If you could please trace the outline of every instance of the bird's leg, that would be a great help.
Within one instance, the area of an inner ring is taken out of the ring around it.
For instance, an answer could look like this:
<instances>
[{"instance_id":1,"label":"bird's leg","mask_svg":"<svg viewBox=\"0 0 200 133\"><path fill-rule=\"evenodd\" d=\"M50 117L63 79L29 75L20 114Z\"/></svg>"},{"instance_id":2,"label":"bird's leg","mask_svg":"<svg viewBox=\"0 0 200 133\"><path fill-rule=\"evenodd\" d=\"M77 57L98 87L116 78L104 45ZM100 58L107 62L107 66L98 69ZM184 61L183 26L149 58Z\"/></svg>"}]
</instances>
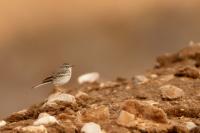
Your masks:
<instances>
[{"instance_id":1,"label":"bird's leg","mask_svg":"<svg viewBox=\"0 0 200 133\"><path fill-rule=\"evenodd\" d=\"M54 88L54 92L63 92L64 91L63 87L59 86L55 86Z\"/></svg>"}]
</instances>

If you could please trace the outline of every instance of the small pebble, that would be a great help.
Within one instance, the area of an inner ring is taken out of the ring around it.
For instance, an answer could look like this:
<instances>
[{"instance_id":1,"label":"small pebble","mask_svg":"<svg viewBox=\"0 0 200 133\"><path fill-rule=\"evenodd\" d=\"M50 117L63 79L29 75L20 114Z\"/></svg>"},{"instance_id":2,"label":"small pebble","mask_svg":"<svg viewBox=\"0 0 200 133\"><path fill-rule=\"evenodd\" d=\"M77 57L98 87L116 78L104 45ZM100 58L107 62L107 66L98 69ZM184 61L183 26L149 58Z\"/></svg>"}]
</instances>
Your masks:
<instances>
[{"instance_id":1,"label":"small pebble","mask_svg":"<svg viewBox=\"0 0 200 133\"><path fill-rule=\"evenodd\" d=\"M17 130L21 133L48 133L46 127L43 125L39 125L41 126L33 126L21 127L17 127L16 130Z\"/></svg>"},{"instance_id":2,"label":"small pebble","mask_svg":"<svg viewBox=\"0 0 200 133\"><path fill-rule=\"evenodd\" d=\"M84 125L81 130L82 133L102 133L100 125L97 124L93 122L88 123L84 124Z\"/></svg>"},{"instance_id":3,"label":"small pebble","mask_svg":"<svg viewBox=\"0 0 200 133\"><path fill-rule=\"evenodd\" d=\"M45 125L58 123L57 119L53 116L48 115L50 114L45 113L41 113L36 121L35 120L33 124L34 126Z\"/></svg>"},{"instance_id":4,"label":"small pebble","mask_svg":"<svg viewBox=\"0 0 200 133\"><path fill-rule=\"evenodd\" d=\"M173 79L174 77L174 75L165 75L163 76L160 77L162 78L158 79L162 82L167 82Z\"/></svg>"},{"instance_id":5,"label":"small pebble","mask_svg":"<svg viewBox=\"0 0 200 133\"><path fill-rule=\"evenodd\" d=\"M7 124L6 121L2 120L0 122L0 128L6 125Z\"/></svg>"},{"instance_id":6,"label":"small pebble","mask_svg":"<svg viewBox=\"0 0 200 133\"><path fill-rule=\"evenodd\" d=\"M77 98L84 97L88 97L88 94L85 93L81 91L78 91L78 92L75 97Z\"/></svg>"},{"instance_id":7,"label":"small pebble","mask_svg":"<svg viewBox=\"0 0 200 133\"><path fill-rule=\"evenodd\" d=\"M49 96L48 99L47 103L44 104L49 106L54 105L55 105L57 101L58 102L61 102L74 103L76 102L76 100L74 96L69 94L58 92L56 93L55 93Z\"/></svg>"},{"instance_id":8,"label":"small pebble","mask_svg":"<svg viewBox=\"0 0 200 133\"><path fill-rule=\"evenodd\" d=\"M88 83L93 83L99 80L100 78L100 74L96 72L91 72L93 73L89 73L79 76L78 81L79 84Z\"/></svg>"},{"instance_id":9,"label":"small pebble","mask_svg":"<svg viewBox=\"0 0 200 133\"><path fill-rule=\"evenodd\" d=\"M135 115L123 110L120 112L120 114L117 120L117 123L122 126L129 127L135 127L137 123Z\"/></svg>"},{"instance_id":10,"label":"small pebble","mask_svg":"<svg viewBox=\"0 0 200 133\"><path fill-rule=\"evenodd\" d=\"M186 128L189 130L191 130L197 127L197 125L195 123L191 122L186 122Z\"/></svg>"},{"instance_id":11,"label":"small pebble","mask_svg":"<svg viewBox=\"0 0 200 133\"><path fill-rule=\"evenodd\" d=\"M133 77L133 82L138 85L143 84L149 81L149 80L146 76L142 75L138 75Z\"/></svg>"},{"instance_id":12,"label":"small pebble","mask_svg":"<svg viewBox=\"0 0 200 133\"><path fill-rule=\"evenodd\" d=\"M181 89L175 86L171 85L163 85L165 86L161 86L160 88L163 100L164 99L168 99L173 100L181 97L184 96L184 91Z\"/></svg>"},{"instance_id":13,"label":"small pebble","mask_svg":"<svg viewBox=\"0 0 200 133\"><path fill-rule=\"evenodd\" d=\"M115 87L119 85L119 83L111 81L106 81L108 82L104 82L100 83L100 88L104 88Z\"/></svg>"},{"instance_id":14,"label":"small pebble","mask_svg":"<svg viewBox=\"0 0 200 133\"><path fill-rule=\"evenodd\" d=\"M150 77L153 78L153 79L158 77L158 75L156 74L151 74Z\"/></svg>"},{"instance_id":15,"label":"small pebble","mask_svg":"<svg viewBox=\"0 0 200 133\"><path fill-rule=\"evenodd\" d=\"M153 106L154 105L159 105L159 103L152 100L148 100L143 102Z\"/></svg>"}]
</instances>

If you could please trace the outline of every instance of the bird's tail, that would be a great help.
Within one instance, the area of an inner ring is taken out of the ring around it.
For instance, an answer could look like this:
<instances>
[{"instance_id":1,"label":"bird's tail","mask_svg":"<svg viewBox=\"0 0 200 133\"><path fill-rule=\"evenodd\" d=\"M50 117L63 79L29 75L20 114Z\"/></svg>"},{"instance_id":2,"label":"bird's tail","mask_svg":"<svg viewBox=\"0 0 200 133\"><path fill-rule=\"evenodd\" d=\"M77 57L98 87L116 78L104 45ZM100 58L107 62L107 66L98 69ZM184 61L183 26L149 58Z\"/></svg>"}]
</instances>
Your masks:
<instances>
[{"instance_id":1,"label":"bird's tail","mask_svg":"<svg viewBox=\"0 0 200 133\"><path fill-rule=\"evenodd\" d=\"M32 87L32 89L34 89L40 87L47 84L51 83L51 81L49 82L42 83L40 84Z\"/></svg>"}]
</instances>

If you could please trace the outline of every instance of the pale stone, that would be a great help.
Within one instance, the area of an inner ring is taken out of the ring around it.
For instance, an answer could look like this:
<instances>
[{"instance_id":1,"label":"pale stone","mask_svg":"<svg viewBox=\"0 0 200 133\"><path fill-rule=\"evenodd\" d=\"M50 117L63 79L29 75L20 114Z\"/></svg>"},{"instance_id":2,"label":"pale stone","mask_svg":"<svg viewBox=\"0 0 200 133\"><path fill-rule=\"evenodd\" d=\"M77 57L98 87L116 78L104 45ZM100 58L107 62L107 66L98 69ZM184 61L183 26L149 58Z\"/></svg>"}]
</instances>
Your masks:
<instances>
[{"instance_id":1,"label":"pale stone","mask_svg":"<svg viewBox=\"0 0 200 133\"><path fill-rule=\"evenodd\" d=\"M74 96L77 98L84 97L88 97L88 94L85 93L81 91L77 91L79 92Z\"/></svg>"},{"instance_id":2,"label":"pale stone","mask_svg":"<svg viewBox=\"0 0 200 133\"><path fill-rule=\"evenodd\" d=\"M98 81L100 78L100 74L97 72L91 72L93 73L89 73L79 76L78 81L79 84L88 83L92 83Z\"/></svg>"},{"instance_id":3,"label":"pale stone","mask_svg":"<svg viewBox=\"0 0 200 133\"><path fill-rule=\"evenodd\" d=\"M20 114L25 114L27 111L27 109L22 109L24 110L21 110L15 113Z\"/></svg>"},{"instance_id":4,"label":"pale stone","mask_svg":"<svg viewBox=\"0 0 200 133\"><path fill-rule=\"evenodd\" d=\"M152 100L147 100L143 102L146 103L150 105L158 105L159 103Z\"/></svg>"},{"instance_id":5,"label":"pale stone","mask_svg":"<svg viewBox=\"0 0 200 133\"><path fill-rule=\"evenodd\" d=\"M45 125L59 123L55 117L53 116L48 115L50 114L45 113L41 113L36 121L34 121L33 125L36 126L41 125Z\"/></svg>"},{"instance_id":6,"label":"pale stone","mask_svg":"<svg viewBox=\"0 0 200 133\"><path fill-rule=\"evenodd\" d=\"M148 120L154 121L158 123L167 123L168 121L166 113L160 108L154 106L148 103L139 101L137 100L126 100L122 105L122 109L130 113L135 115L136 116L140 116L140 118Z\"/></svg>"},{"instance_id":7,"label":"pale stone","mask_svg":"<svg viewBox=\"0 0 200 133\"><path fill-rule=\"evenodd\" d=\"M195 123L191 122L186 122L186 128L189 130L191 130L197 127L197 125Z\"/></svg>"},{"instance_id":8,"label":"pale stone","mask_svg":"<svg viewBox=\"0 0 200 133\"><path fill-rule=\"evenodd\" d=\"M184 96L184 91L181 89L175 86L171 85L163 85L165 86L161 86L160 88L162 96L162 98L166 99L170 99L171 100L179 98L183 96Z\"/></svg>"},{"instance_id":9,"label":"pale stone","mask_svg":"<svg viewBox=\"0 0 200 133\"><path fill-rule=\"evenodd\" d=\"M162 76L159 80L162 82L167 82L173 79L174 77L174 75L173 75L169 74L171 75L166 75Z\"/></svg>"},{"instance_id":10,"label":"pale stone","mask_svg":"<svg viewBox=\"0 0 200 133\"><path fill-rule=\"evenodd\" d=\"M153 78L153 79L158 77L158 75L156 74L151 74L150 77Z\"/></svg>"},{"instance_id":11,"label":"pale stone","mask_svg":"<svg viewBox=\"0 0 200 133\"><path fill-rule=\"evenodd\" d=\"M62 102L71 103L75 103L76 101L75 97L72 95L64 93L58 92L56 93L55 93L49 96L47 102L44 104L49 106L54 105L57 103L55 102Z\"/></svg>"},{"instance_id":12,"label":"pale stone","mask_svg":"<svg viewBox=\"0 0 200 133\"><path fill-rule=\"evenodd\" d=\"M6 125L7 124L6 121L2 120L0 122L0 128Z\"/></svg>"},{"instance_id":13,"label":"pale stone","mask_svg":"<svg viewBox=\"0 0 200 133\"><path fill-rule=\"evenodd\" d=\"M100 83L100 88L103 88L114 87L118 85L120 85L116 82L111 81L108 81Z\"/></svg>"},{"instance_id":14,"label":"pale stone","mask_svg":"<svg viewBox=\"0 0 200 133\"><path fill-rule=\"evenodd\" d=\"M109 108L103 105L101 106L95 106L88 109L88 110L81 114L81 120L84 121L90 121L94 120L99 121L104 121L109 119L110 115Z\"/></svg>"},{"instance_id":15,"label":"pale stone","mask_svg":"<svg viewBox=\"0 0 200 133\"><path fill-rule=\"evenodd\" d=\"M136 121L135 115L130 113L123 110L120 112L120 114L117 120L117 123L120 125L128 127L133 127L137 124Z\"/></svg>"},{"instance_id":16,"label":"pale stone","mask_svg":"<svg viewBox=\"0 0 200 133\"><path fill-rule=\"evenodd\" d=\"M138 85L143 84L149 81L149 80L146 76L142 75L136 75L138 76L134 76L133 79L134 83Z\"/></svg>"},{"instance_id":17,"label":"pale stone","mask_svg":"<svg viewBox=\"0 0 200 133\"><path fill-rule=\"evenodd\" d=\"M100 125L97 124L93 122L88 123L84 124L85 125L81 128L81 132L84 133L102 133Z\"/></svg>"},{"instance_id":18,"label":"pale stone","mask_svg":"<svg viewBox=\"0 0 200 133\"><path fill-rule=\"evenodd\" d=\"M15 129L23 133L47 133L47 130L45 126L41 125L39 126L34 126L20 127Z\"/></svg>"}]
</instances>

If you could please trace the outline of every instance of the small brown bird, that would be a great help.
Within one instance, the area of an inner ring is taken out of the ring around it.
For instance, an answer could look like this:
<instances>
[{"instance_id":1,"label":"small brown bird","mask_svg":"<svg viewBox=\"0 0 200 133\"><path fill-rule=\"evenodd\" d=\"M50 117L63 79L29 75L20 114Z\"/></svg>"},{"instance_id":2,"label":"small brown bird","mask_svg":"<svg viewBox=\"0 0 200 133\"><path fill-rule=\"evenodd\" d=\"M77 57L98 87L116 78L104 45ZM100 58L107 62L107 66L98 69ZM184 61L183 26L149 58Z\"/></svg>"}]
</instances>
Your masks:
<instances>
[{"instance_id":1,"label":"small brown bird","mask_svg":"<svg viewBox=\"0 0 200 133\"><path fill-rule=\"evenodd\" d=\"M74 66L67 63L63 63L65 64L62 64L58 70L57 71L57 72L50 76L44 79L40 84L33 87L33 88L37 88L44 85L52 83L55 86L61 86L69 82L71 78L72 74L72 67Z\"/></svg>"}]
</instances>

